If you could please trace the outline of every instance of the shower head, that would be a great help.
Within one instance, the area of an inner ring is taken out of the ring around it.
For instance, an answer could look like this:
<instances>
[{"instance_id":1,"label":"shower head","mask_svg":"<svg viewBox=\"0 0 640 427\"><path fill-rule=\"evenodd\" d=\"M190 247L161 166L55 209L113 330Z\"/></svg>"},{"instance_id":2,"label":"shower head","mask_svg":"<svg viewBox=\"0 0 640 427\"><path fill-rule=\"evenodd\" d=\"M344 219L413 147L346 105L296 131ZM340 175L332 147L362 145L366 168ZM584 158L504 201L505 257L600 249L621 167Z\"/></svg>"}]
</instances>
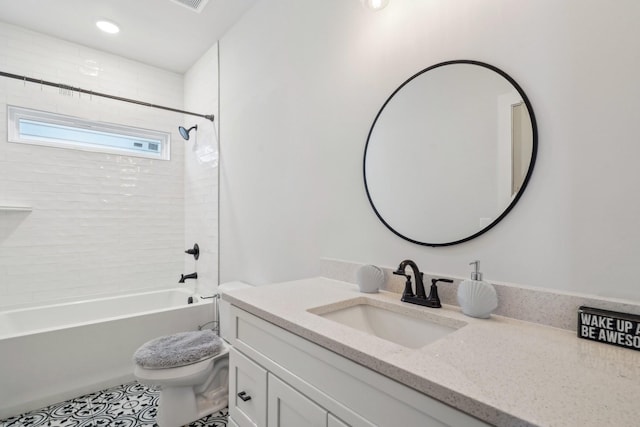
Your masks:
<instances>
[{"instance_id":1,"label":"shower head","mask_svg":"<svg viewBox=\"0 0 640 427\"><path fill-rule=\"evenodd\" d=\"M197 131L198 126L196 125L193 126L187 130L185 127L181 126L179 127L179 131L181 135L185 140L189 140L189 136L191 131L195 129Z\"/></svg>"}]
</instances>

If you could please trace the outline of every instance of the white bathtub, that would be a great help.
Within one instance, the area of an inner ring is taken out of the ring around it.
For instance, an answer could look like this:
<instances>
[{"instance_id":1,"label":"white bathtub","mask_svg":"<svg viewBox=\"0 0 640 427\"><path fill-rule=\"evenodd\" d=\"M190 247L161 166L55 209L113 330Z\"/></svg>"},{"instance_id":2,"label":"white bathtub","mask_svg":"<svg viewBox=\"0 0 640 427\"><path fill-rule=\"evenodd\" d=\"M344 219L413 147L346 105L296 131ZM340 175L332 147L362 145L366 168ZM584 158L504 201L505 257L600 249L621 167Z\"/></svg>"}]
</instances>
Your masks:
<instances>
[{"instance_id":1,"label":"white bathtub","mask_svg":"<svg viewBox=\"0 0 640 427\"><path fill-rule=\"evenodd\" d=\"M194 296L192 304L186 303L192 292L179 288L164 290L0 312L0 420L51 404L133 380L132 354L141 344L153 338L182 331L193 330L214 318L212 299L202 300Z\"/></svg>"}]
</instances>

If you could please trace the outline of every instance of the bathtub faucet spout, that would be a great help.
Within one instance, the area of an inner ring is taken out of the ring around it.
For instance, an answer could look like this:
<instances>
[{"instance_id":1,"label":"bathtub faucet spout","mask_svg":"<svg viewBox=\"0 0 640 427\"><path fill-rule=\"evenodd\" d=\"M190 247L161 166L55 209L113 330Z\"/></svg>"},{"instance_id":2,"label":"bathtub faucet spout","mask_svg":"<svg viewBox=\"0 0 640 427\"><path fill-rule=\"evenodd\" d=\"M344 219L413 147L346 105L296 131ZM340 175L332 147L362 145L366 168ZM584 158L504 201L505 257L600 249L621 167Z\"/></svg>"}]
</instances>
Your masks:
<instances>
[{"instance_id":1,"label":"bathtub faucet spout","mask_svg":"<svg viewBox=\"0 0 640 427\"><path fill-rule=\"evenodd\" d=\"M178 283L185 283L185 280L190 279L197 279L198 277L197 272L193 272L195 273L187 274L188 275L181 274L181 277Z\"/></svg>"}]
</instances>

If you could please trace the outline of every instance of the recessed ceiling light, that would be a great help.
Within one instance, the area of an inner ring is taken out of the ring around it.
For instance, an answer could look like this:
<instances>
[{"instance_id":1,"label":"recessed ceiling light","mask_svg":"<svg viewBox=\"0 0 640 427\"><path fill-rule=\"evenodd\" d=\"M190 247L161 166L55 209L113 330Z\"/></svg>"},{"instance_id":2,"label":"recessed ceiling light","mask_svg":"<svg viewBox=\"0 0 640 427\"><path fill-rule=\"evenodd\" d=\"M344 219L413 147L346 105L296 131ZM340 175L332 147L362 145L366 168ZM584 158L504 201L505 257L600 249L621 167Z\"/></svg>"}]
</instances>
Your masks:
<instances>
[{"instance_id":1,"label":"recessed ceiling light","mask_svg":"<svg viewBox=\"0 0 640 427\"><path fill-rule=\"evenodd\" d=\"M104 20L100 20L96 22L96 26L101 30L104 32L111 34L115 34L119 32L120 30L118 26L114 23L110 21Z\"/></svg>"},{"instance_id":2,"label":"recessed ceiling light","mask_svg":"<svg viewBox=\"0 0 640 427\"><path fill-rule=\"evenodd\" d=\"M381 10L387 6L389 2L389 0L363 0L363 3L365 7L375 11Z\"/></svg>"}]
</instances>

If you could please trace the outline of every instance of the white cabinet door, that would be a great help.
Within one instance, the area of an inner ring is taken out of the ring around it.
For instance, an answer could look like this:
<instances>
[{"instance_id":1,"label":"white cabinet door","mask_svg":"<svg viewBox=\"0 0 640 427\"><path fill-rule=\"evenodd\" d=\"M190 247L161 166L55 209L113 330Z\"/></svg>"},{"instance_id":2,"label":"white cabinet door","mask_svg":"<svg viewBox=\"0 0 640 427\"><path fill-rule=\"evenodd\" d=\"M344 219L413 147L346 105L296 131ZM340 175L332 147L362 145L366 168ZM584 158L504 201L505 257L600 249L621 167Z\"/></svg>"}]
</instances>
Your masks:
<instances>
[{"instance_id":1,"label":"white cabinet door","mask_svg":"<svg viewBox=\"0 0 640 427\"><path fill-rule=\"evenodd\" d=\"M267 371L231 347L230 352L229 367L230 367L229 386L229 413L232 419L241 427L266 427L267 383Z\"/></svg>"},{"instance_id":2,"label":"white cabinet door","mask_svg":"<svg viewBox=\"0 0 640 427\"><path fill-rule=\"evenodd\" d=\"M286 384L273 375L268 373L268 427L327 427L327 412L322 408L297 391Z\"/></svg>"},{"instance_id":3,"label":"white cabinet door","mask_svg":"<svg viewBox=\"0 0 640 427\"><path fill-rule=\"evenodd\" d=\"M328 420L327 427L349 427L349 426L333 416L332 414L328 414Z\"/></svg>"}]
</instances>

